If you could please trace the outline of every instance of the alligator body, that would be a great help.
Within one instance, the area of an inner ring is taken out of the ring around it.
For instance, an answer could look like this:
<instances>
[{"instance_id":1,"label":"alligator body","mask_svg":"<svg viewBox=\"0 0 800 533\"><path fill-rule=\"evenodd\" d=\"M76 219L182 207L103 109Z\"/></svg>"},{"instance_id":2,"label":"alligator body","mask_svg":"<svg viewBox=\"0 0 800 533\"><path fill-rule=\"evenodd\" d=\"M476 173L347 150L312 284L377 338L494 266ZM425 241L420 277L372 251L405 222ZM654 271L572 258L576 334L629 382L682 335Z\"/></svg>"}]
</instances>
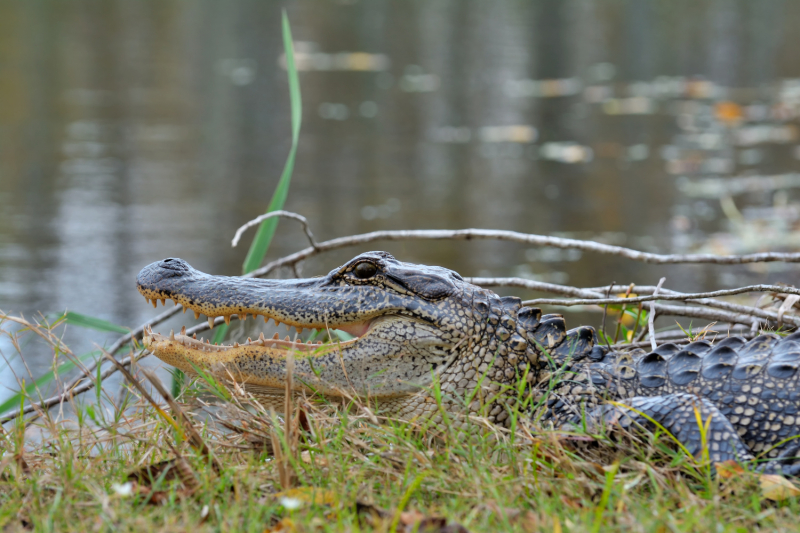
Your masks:
<instances>
[{"instance_id":1,"label":"alligator body","mask_svg":"<svg viewBox=\"0 0 800 533\"><path fill-rule=\"evenodd\" d=\"M503 297L464 281L457 273L446 269L400 262L384 251L360 255L324 277L292 280L266 280L212 276L199 272L180 259L168 259L146 266L137 277L138 290L149 300L171 300L207 317L260 317L297 328L345 330L355 336L352 340L325 344L305 343L294 337L255 340L231 346L216 346L181 335L146 334L145 343L163 361L190 372L199 364L219 376L232 378L264 397L282 397L290 351L295 375L305 388L330 398L350 397L356 393L378 403L387 416L435 425L446 416L451 423L469 425L469 415L481 415L498 424L508 425L510 411L522 398L540 412L539 422L557 427L602 423L652 426L655 422L668 430L696 457L707 451L710 461L750 461L757 455L774 459L761 468L794 475L799 467L791 460L797 450L793 436L800 434L800 332L783 338L767 333L749 341L730 336L714 344L702 340L681 347L668 343L652 351L610 352L599 344L591 326L567 330L561 315L542 315L538 309L522 306L519 298Z\"/></svg>"}]
</instances>

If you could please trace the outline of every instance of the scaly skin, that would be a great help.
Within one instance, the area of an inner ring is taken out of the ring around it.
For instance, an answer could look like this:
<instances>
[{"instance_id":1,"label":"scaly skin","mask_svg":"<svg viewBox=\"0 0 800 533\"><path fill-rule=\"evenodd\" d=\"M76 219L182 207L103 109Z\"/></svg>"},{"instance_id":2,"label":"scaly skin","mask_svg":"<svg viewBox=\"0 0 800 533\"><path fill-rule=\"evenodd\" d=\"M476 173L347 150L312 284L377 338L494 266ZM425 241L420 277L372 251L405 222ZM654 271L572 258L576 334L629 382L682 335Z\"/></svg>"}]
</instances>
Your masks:
<instances>
[{"instance_id":1,"label":"scaly skin","mask_svg":"<svg viewBox=\"0 0 800 533\"><path fill-rule=\"evenodd\" d=\"M800 433L800 372L800 333L788 336L762 335L748 342L732 336L714 345L702 340L683 347L667 344L650 353L639 351L609 353L597 344L593 328L581 327L567 331L561 315L542 315L538 309L522 307L519 298L504 297L466 282L458 274L447 269L399 262L386 252L368 252L321 278L290 280L247 279L206 275L179 259L168 259L146 266L137 277L137 288L148 299L170 299L208 317L256 314L298 328L341 329L357 335L350 341L320 345L265 338L234 346L211 346L181 335L167 337L148 332L143 342L163 361L189 372L200 365L222 379L232 378L266 399L282 397L289 351L292 355L298 386L333 399L358 395L376 401L387 416L437 425L445 415L451 423L469 426L469 415L483 415L496 424L508 425L510 407L521 399L533 404L544 402L542 421L556 427L587 424L652 425L653 420L673 433L698 458L706 449L712 462L752 460L756 452L771 458L794 457L797 446L784 440ZM782 472L794 475L800 468L785 458ZM782 471L774 461L764 468L768 471ZM709 429L700 431L697 416Z\"/></svg>"}]
</instances>

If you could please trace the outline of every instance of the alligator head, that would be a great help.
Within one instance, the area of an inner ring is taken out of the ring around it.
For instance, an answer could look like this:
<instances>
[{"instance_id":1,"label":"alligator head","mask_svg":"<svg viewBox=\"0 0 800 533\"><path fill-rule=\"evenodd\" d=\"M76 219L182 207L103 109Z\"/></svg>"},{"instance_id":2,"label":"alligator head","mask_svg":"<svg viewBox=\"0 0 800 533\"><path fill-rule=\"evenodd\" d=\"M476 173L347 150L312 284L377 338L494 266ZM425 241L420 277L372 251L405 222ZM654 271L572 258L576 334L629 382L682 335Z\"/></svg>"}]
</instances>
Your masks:
<instances>
[{"instance_id":1,"label":"alligator head","mask_svg":"<svg viewBox=\"0 0 800 533\"><path fill-rule=\"evenodd\" d=\"M445 268L402 263L386 252L368 252L357 257L321 278L278 280L214 276L197 271L181 259L168 259L146 266L137 277L138 291L149 300L171 300L209 318L254 315L299 329L340 329L355 336L351 340L318 344L260 336L259 340L219 347L182 335L165 336L148 332L143 342L158 358L189 373L201 366L220 377L234 379L253 391L278 397L284 390L289 352L294 362L293 374L301 386L333 399L358 395L372 399L388 408L390 415L406 419L427 415L437 417L437 402L449 402L451 411L477 411L481 405L496 403L502 383L528 374L529 364L537 362L538 352L527 335L540 324L538 310L520 307L519 298L504 298L464 281L458 274ZM499 408L489 404L490 418L501 417ZM563 325L550 332L563 338ZM433 393L433 381L437 380L441 393Z\"/></svg>"}]
</instances>

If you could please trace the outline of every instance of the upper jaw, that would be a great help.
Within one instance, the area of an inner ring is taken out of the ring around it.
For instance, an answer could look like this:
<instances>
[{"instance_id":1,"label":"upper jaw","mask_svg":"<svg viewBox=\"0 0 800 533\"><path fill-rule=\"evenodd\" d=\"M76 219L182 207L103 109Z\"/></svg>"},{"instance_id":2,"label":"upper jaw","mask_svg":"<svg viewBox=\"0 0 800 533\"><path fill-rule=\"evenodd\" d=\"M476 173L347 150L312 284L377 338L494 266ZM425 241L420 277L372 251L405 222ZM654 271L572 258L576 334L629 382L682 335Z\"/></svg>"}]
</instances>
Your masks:
<instances>
[{"instance_id":1,"label":"upper jaw","mask_svg":"<svg viewBox=\"0 0 800 533\"><path fill-rule=\"evenodd\" d=\"M344 330L354 328L356 334L365 331L359 324L367 323L377 316L392 310L390 306L375 305L360 307L366 287L343 287L330 284L329 277L322 278L279 280L254 279L208 275L194 269L183 261L173 259L166 263L171 269L164 269L165 261L154 263L142 269L137 278L137 290L156 307L158 300L165 306L168 299L194 312L196 318L206 314L211 325L214 318L222 316L228 324L233 315L245 320L250 315L263 317L265 323L272 319L277 323L299 328L320 329L334 328ZM183 268L174 269L175 264Z\"/></svg>"}]
</instances>

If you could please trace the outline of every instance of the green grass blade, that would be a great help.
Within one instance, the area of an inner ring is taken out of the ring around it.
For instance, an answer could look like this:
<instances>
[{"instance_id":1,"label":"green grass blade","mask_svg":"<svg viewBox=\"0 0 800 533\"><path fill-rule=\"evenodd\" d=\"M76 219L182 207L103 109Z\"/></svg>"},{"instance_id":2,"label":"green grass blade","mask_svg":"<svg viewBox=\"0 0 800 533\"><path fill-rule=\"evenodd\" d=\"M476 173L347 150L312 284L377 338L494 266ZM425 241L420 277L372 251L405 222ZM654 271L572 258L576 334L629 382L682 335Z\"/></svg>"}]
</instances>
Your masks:
<instances>
[{"instance_id":1,"label":"green grass blade","mask_svg":"<svg viewBox=\"0 0 800 533\"><path fill-rule=\"evenodd\" d=\"M0 404L0 413L3 413L23 402L25 397L32 395L37 389L43 387L53 381L56 375L56 370L53 369L43 375L26 387L24 391L19 392ZM76 367L76 363L70 360L61 363L57 369L58 373L62 374L71 370ZM90 358L101 356L99 351L93 351L79 356L77 360L84 361Z\"/></svg>"},{"instance_id":2,"label":"green grass blade","mask_svg":"<svg viewBox=\"0 0 800 533\"><path fill-rule=\"evenodd\" d=\"M115 324L102 319L73 312L67 312L64 316L67 323L77 326L102 331L112 332L124 334L129 333L129 329Z\"/></svg>"},{"instance_id":3,"label":"green grass blade","mask_svg":"<svg viewBox=\"0 0 800 533\"><path fill-rule=\"evenodd\" d=\"M292 144L280 180L267 209L267 213L282 209L287 197L294 165L300 130L302 111L302 106L299 81L294 59L292 37L288 18L284 10L282 19L283 37L290 96L292 135ZM243 265L243 273L248 273L258 268L262 262L270 245L278 224L278 218L272 218L264 221L260 224L249 250Z\"/></svg>"},{"instance_id":4,"label":"green grass blade","mask_svg":"<svg viewBox=\"0 0 800 533\"><path fill-rule=\"evenodd\" d=\"M220 324L222 325L215 326L214 335L213 339L211 341L212 343L217 344L221 343L224 340L229 328L228 324Z\"/></svg>"}]
</instances>

